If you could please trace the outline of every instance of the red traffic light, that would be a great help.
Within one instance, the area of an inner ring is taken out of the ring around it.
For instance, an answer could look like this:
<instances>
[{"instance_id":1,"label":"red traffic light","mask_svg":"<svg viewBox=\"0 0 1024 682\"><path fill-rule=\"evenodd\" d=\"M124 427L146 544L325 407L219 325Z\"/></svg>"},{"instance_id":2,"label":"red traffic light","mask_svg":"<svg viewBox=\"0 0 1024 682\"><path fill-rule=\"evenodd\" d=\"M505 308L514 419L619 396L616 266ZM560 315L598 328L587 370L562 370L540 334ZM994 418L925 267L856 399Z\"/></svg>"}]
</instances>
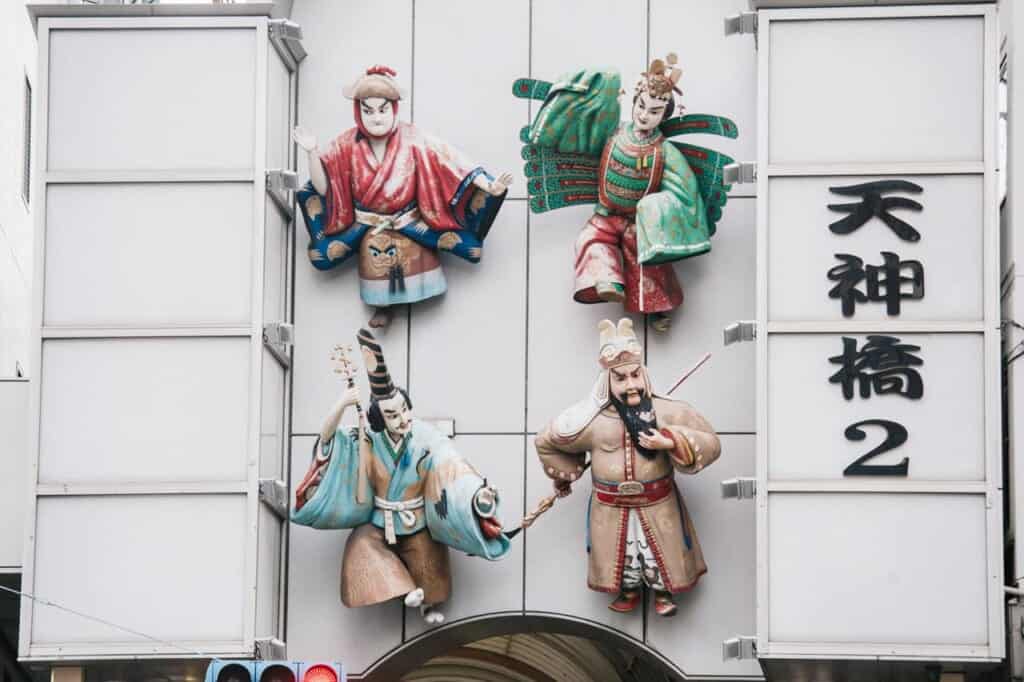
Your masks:
<instances>
[{"instance_id":1,"label":"red traffic light","mask_svg":"<svg viewBox=\"0 0 1024 682\"><path fill-rule=\"evenodd\" d=\"M337 673L333 666L322 664L314 664L306 669L303 675L302 682L339 682L339 678Z\"/></svg>"}]
</instances>

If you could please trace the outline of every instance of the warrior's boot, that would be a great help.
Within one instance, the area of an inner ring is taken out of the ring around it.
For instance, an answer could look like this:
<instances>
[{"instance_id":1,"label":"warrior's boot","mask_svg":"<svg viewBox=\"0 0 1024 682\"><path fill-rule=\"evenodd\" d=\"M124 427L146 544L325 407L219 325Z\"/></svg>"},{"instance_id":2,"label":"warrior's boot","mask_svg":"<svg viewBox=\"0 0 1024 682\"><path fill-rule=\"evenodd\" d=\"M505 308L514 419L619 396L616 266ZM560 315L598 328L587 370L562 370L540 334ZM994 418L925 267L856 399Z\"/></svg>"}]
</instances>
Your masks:
<instances>
[{"instance_id":1,"label":"warrior's boot","mask_svg":"<svg viewBox=\"0 0 1024 682\"><path fill-rule=\"evenodd\" d=\"M438 625L444 622L445 618L443 613L437 608L437 605L423 605L420 607L421 615L428 625Z\"/></svg>"},{"instance_id":2,"label":"warrior's boot","mask_svg":"<svg viewBox=\"0 0 1024 682\"><path fill-rule=\"evenodd\" d=\"M673 600L672 593L665 591L656 591L654 601L655 611L659 616L666 617L674 616L677 612L677 607Z\"/></svg>"},{"instance_id":3,"label":"warrior's boot","mask_svg":"<svg viewBox=\"0 0 1024 682\"><path fill-rule=\"evenodd\" d=\"M623 589L614 601L609 604L609 609L620 613L627 613L633 611L641 601L641 591L638 589Z\"/></svg>"},{"instance_id":4,"label":"warrior's boot","mask_svg":"<svg viewBox=\"0 0 1024 682\"><path fill-rule=\"evenodd\" d=\"M624 288L622 284L611 282L598 282L595 286L595 291L597 295L602 301L609 302L623 302L625 299Z\"/></svg>"}]
</instances>

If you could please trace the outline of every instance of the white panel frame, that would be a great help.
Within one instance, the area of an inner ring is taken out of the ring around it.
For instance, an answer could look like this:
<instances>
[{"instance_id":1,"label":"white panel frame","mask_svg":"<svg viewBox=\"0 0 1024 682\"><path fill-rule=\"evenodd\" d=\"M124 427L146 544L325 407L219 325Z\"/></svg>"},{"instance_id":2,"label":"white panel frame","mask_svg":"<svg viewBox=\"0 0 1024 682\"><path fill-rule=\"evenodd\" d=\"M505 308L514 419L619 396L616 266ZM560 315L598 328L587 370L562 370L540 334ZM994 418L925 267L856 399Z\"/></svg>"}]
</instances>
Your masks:
<instances>
[{"instance_id":1,"label":"white panel frame","mask_svg":"<svg viewBox=\"0 0 1024 682\"><path fill-rule=\"evenodd\" d=\"M768 335L780 333L823 333L976 332L984 334L984 433L986 472L984 483L843 480L835 481L768 481L768 438L757 440L757 649L759 658L808 659L951 660L997 662L1005 655L1003 602L1001 452L999 237L996 166L998 156L996 126L997 121L998 41L995 5L947 5L939 6L855 7L758 11L758 121L757 210L757 287L756 320L761 333L757 337L757 433L768 433ZM769 637L768 497L773 492L904 492L985 495L987 515L988 646L946 645L843 644L771 641ZM983 174L984 316L983 323L926 321L914 322L886 321L802 322L768 323L768 179L787 176L824 176L834 174L865 175L896 174ZM769 81L771 50L770 27L773 21L916 18L945 16L979 17L984 21L983 118L983 162L943 163L817 164L776 166L769 164Z\"/></svg>"},{"instance_id":2,"label":"white panel frame","mask_svg":"<svg viewBox=\"0 0 1024 682\"><path fill-rule=\"evenodd\" d=\"M41 378L42 342L49 338L97 338L237 336L250 338L250 387L260 387L263 339L263 261L264 255L267 89L268 65L268 25L266 16L208 17L178 17L38 18L38 104L33 124L38 133L36 158L42 160L33 171L33 191L37 197L46 197L47 185L60 183L187 182L253 182L253 257L250 322L248 326L114 328L104 329L73 327L56 330L43 328L43 297L45 282L46 201L39 201L35 211L32 325L32 365ZM88 171L56 174L47 169L48 148L50 32L54 30L71 29L112 30L116 29L158 29L175 28L196 30L222 28L251 29L255 50L254 125L251 167L202 170ZM75 494L80 495L159 494L174 493L243 494L247 497L244 582L247 596L243 616L243 640L238 642L188 642L199 651L187 654L181 647L142 640L98 645L79 644L35 646L32 641L33 602L23 597L20 613L19 660L83 660L130 657L177 658L207 658L211 656L252 656L255 636L258 523L258 455L249 455L244 489L235 484L189 484L129 486L97 484L69 489L38 485L41 393L39 380L31 381L28 490L31 496L26 511L22 590L33 595L36 547L37 499L46 496ZM260 390L250 390L248 410L248 452L259 453Z\"/></svg>"}]
</instances>

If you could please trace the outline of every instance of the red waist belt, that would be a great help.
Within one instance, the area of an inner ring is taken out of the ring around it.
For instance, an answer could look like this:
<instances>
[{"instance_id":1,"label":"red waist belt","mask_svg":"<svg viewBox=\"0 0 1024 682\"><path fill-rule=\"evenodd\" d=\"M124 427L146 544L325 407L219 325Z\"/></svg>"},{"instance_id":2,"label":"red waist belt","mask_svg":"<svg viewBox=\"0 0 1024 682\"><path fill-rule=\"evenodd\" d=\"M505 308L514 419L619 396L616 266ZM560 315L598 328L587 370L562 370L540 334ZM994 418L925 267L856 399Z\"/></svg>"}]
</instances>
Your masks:
<instances>
[{"instance_id":1,"label":"red waist belt","mask_svg":"<svg viewBox=\"0 0 1024 682\"><path fill-rule=\"evenodd\" d=\"M662 478L644 482L639 481L609 482L594 479L593 484L595 495L600 502L608 505L620 507L644 507L659 501L667 496L674 488L674 479L671 474Z\"/></svg>"}]
</instances>

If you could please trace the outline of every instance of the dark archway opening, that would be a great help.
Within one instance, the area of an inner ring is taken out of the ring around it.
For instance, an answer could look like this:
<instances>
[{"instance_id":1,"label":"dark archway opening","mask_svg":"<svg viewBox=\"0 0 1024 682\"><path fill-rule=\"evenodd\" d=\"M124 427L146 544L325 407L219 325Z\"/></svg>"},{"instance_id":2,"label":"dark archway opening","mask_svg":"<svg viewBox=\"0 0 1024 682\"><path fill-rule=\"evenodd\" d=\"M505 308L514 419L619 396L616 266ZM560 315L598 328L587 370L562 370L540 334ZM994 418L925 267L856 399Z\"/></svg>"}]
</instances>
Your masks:
<instances>
[{"instance_id":1,"label":"dark archway opening","mask_svg":"<svg viewBox=\"0 0 1024 682\"><path fill-rule=\"evenodd\" d=\"M654 650L602 624L561 615L536 613L507 613L462 620L428 632L407 642L373 665L363 677L349 677L370 682L457 679L456 674L463 670L465 679L528 680L539 682L559 680L596 680L612 682L674 682L687 679L682 672ZM569 670L578 670L578 677L566 677ZM510 673L502 678L502 671Z\"/></svg>"}]
</instances>

